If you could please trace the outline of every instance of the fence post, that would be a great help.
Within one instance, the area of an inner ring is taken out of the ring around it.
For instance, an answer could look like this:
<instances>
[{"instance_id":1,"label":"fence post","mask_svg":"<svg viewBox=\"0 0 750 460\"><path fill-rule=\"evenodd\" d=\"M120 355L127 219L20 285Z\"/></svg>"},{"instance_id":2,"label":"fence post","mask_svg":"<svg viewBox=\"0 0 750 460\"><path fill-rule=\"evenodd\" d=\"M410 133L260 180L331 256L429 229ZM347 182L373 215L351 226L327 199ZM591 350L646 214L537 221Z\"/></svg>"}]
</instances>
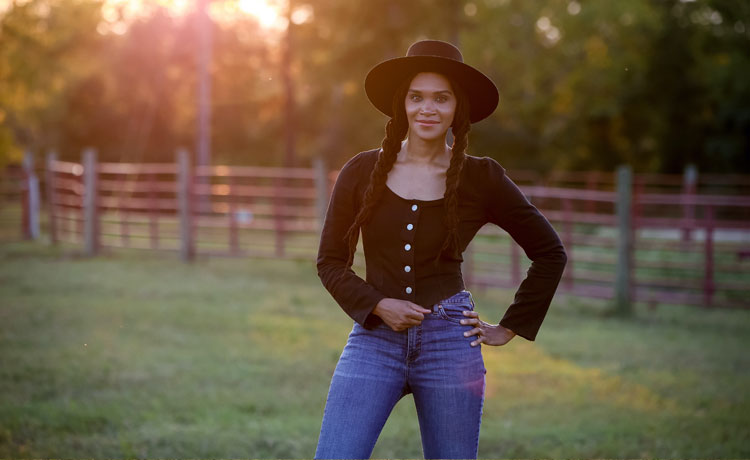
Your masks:
<instances>
[{"instance_id":1,"label":"fence post","mask_svg":"<svg viewBox=\"0 0 750 460\"><path fill-rule=\"evenodd\" d=\"M86 255L93 256L97 254L99 249L99 225L97 172L97 153L95 149L91 148L86 148L83 153L83 160L84 172L83 176L84 186L84 208L83 212L84 216L84 242Z\"/></svg>"},{"instance_id":2,"label":"fence post","mask_svg":"<svg viewBox=\"0 0 750 460\"><path fill-rule=\"evenodd\" d=\"M129 235L129 225L128 221L129 215L129 209L130 203L126 194L130 193L129 182L128 175L122 174L119 179L120 184L119 189L119 196L117 208L120 222L120 234L121 244L125 247L129 247L130 240Z\"/></svg>"},{"instance_id":3,"label":"fence post","mask_svg":"<svg viewBox=\"0 0 750 460\"><path fill-rule=\"evenodd\" d=\"M685 168L683 176L683 196L689 199L694 196L697 190L697 180L698 174L697 167L693 164L688 164ZM683 229L682 238L682 242L690 242L692 230L694 226L695 212L695 205L691 203L685 203L683 206L683 215L685 222Z\"/></svg>"},{"instance_id":4,"label":"fence post","mask_svg":"<svg viewBox=\"0 0 750 460\"><path fill-rule=\"evenodd\" d=\"M181 148L176 151L177 163L177 191L178 211L180 227L180 255L182 261L188 262L193 260L195 254L193 236L191 204L191 186L192 182L189 155L186 149Z\"/></svg>"},{"instance_id":5,"label":"fence post","mask_svg":"<svg viewBox=\"0 0 750 460\"><path fill-rule=\"evenodd\" d=\"M273 181L276 192L272 200L273 204L274 227L275 233L275 255L280 258L284 256L285 247L284 246L285 233L283 208L286 203L286 199L282 197L282 195L286 188L286 181L281 177L276 177Z\"/></svg>"},{"instance_id":6,"label":"fence post","mask_svg":"<svg viewBox=\"0 0 750 460\"><path fill-rule=\"evenodd\" d=\"M28 175L26 165L26 155L22 161L21 180L21 230L21 237L24 239L30 239L30 230L29 225L30 221L29 202L29 186Z\"/></svg>"},{"instance_id":7,"label":"fence post","mask_svg":"<svg viewBox=\"0 0 750 460\"><path fill-rule=\"evenodd\" d=\"M46 190L48 213L50 240L51 244L56 245L58 241L56 217L56 205L57 201L55 181L55 163L57 160L57 154L54 150L50 150L47 154L46 159L46 168L45 172L46 178Z\"/></svg>"},{"instance_id":8,"label":"fence post","mask_svg":"<svg viewBox=\"0 0 750 460\"><path fill-rule=\"evenodd\" d=\"M705 257L704 296L704 307L712 307L713 294L715 290L714 277L714 262L713 237L715 224L714 219L714 213L713 206L707 205L705 209L705 245L704 243Z\"/></svg>"},{"instance_id":9,"label":"fence post","mask_svg":"<svg viewBox=\"0 0 750 460\"><path fill-rule=\"evenodd\" d=\"M320 156L313 158L316 195L316 204L319 229L322 229L326 214L329 200L328 185L328 173L324 159Z\"/></svg>"},{"instance_id":10,"label":"fence post","mask_svg":"<svg viewBox=\"0 0 750 460\"><path fill-rule=\"evenodd\" d=\"M27 199L23 201L25 206L24 215L26 221L23 226L24 230L24 237L27 239L37 239L39 236L39 214L40 204L39 181L34 170L34 156L30 151L26 151L24 157L23 166L26 195Z\"/></svg>"},{"instance_id":11,"label":"fence post","mask_svg":"<svg viewBox=\"0 0 750 460\"><path fill-rule=\"evenodd\" d=\"M226 196L228 209L229 227L229 252L233 255L238 255L240 251L239 244L239 233L238 226L237 209L235 193L236 189L236 176L230 172L226 177L228 182L228 192Z\"/></svg>"},{"instance_id":12,"label":"fence post","mask_svg":"<svg viewBox=\"0 0 750 460\"><path fill-rule=\"evenodd\" d=\"M574 287L574 275L573 252L573 228L574 222L572 201L568 198L564 198L563 201L563 214L564 218L563 225L563 238L565 249L568 255L568 260L563 275L565 289L572 291ZM588 201L589 203L593 203L593 201Z\"/></svg>"},{"instance_id":13,"label":"fence post","mask_svg":"<svg viewBox=\"0 0 750 460\"><path fill-rule=\"evenodd\" d=\"M617 245L617 261L615 283L615 307L618 314L624 316L630 316L633 312L631 294L632 254L633 246L631 229L632 171L629 165L622 165L617 168L617 198L616 207L618 232Z\"/></svg>"},{"instance_id":14,"label":"fence post","mask_svg":"<svg viewBox=\"0 0 750 460\"><path fill-rule=\"evenodd\" d=\"M146 186L148 192L149 212L148 210L149 222L150 245L151 249L158 249L159 237L158 219L159 215L157 193L157 189L158 181L157 174L153 173L146 173L145 175L147 179Z\"/></svg>"}]
</instances>

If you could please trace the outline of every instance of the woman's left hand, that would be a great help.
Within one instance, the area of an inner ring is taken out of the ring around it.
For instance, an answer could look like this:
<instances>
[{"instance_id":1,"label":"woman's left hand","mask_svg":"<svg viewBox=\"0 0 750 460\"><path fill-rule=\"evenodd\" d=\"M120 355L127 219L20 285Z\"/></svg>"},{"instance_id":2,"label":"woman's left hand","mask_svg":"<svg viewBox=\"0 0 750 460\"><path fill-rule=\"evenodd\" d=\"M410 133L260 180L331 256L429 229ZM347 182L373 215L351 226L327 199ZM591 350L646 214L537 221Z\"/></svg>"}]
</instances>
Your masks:
<instances>
[{"instance_id":1,"label":"woman's left hand","mask_svg":"<svg viewBox=\"0 0 750 460\"><path fill-rule=\"evenodd\" d=\"M511 330L499 325L493 325L480 320L478 312L466 310L462 313L469 318L461 320L461 324L468 325L474 325L475 327L468 331L464 332L464 336L468 337L473 335L477 335L477 339L471 342L471 346L478 346L481 342L488 345L499 346L504 345L510 341L516 334Z\"/></svg>"}]
</instances>

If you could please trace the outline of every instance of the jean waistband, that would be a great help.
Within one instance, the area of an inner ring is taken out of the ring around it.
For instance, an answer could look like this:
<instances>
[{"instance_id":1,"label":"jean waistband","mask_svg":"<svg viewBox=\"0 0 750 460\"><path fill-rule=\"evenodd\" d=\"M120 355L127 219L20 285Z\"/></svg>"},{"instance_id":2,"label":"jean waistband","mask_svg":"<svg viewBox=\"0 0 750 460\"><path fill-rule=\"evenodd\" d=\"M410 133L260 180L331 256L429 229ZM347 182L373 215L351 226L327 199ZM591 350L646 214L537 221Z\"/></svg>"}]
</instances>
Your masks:
<instances>
[{"instance_id":1,"label":"jean waistband","mask_svg":"<svg viewBox=\"0 0 750 460\"><path fill-rule=\"evenodd\" d=\"M442 300L437 303L442 304L452 304L450 305L464 304L468 301L473 307L474 305L473 299L470 291L464 289L464 290L460 291L452 296Z\"/></svg>"}]
</instances>

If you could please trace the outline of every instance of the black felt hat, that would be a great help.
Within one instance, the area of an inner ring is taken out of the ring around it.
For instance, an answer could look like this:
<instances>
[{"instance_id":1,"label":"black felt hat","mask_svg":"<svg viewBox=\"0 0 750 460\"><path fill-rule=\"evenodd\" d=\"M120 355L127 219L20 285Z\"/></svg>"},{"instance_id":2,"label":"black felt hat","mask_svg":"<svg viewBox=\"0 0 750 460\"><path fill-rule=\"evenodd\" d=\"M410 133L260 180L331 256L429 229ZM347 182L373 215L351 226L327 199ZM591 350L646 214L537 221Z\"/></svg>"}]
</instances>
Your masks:
<instances>
[{"instance_id":1,"label":"black felt hat","mask_svg":"<svg viewBox=\"0 0 750 460\"><path fill-rule=\"evenodd\" d=\"M435 72L449 76L460 85L468 97L470 108L470 122L475 123L489 116L497 107L499 99L498 90L492 81L480 71L464 63L461 52L452 44L435 40L422 40L409 46L406 56L387 60L378 64L369 71L365 80L365 90L371 103L384 114L392 117L392 103L393 95L400 84L407 78L421 72Z\"/></svg>"}]
</instances>

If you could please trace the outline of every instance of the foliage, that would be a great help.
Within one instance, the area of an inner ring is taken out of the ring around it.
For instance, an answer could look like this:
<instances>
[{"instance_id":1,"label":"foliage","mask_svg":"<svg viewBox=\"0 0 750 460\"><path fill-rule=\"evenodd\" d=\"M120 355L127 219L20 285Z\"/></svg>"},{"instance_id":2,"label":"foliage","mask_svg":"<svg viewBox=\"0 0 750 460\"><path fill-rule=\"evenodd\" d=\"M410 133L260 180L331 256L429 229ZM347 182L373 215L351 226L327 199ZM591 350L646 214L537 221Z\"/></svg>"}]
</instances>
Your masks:
<instances>
[{"instance_id":1,"label":"foliage","mask_svg":"<svg viewBox=\"0 0 750 460\"><path fill-rule=\"evenodd\" d=\"M362 85L365 73L380 60L402 55L411 42L427 37L459 42L466 60L489 74L500 88L501 106L491 118L472 127L470 154L493 156L509 168L611 170L619 163L631 163L637 171L680 172L691 161L702 171L750 172L750 54L750 5L742 0L634 0L627 2L581 2L574 0L381 0L375 1L291 0L291 11L306 10L309 17L290 23L291 65L295 107L292 121L298 164L308 164L313 157L324 156L334 169L355 153L379 145L386 119L367 102ZM198 35L194 11L179 15L162 6L125 22L98 0L15 0L0 18L0 159L18 158L21 149L58 149L64 159L77 159L83 146L97 146L104 161L172 161L177 146L195 146ZM214 22L212 121L213 158L216 163L282 164L287 123L282 65L286 40L285 31L266 29L252 15ZM288 1L267 0L283 10Z\"/></svg>"},{"instance_id":2,"label":"foliage","mask_svg":"<svg viewBox=\"0 0 750 460\"><path fill-rule=\"evenodd\" d=\"M99 37L90 33L99 21L99 3L95 1L55 0L32 0L21 4L15 3L2 17L0 24L0 117L2 124L0 128L0 163L18 159L20 148L28 148L33 150L55 148L60 142L60 122L66 117L75 113L76 107L66 107L66 97L70 89L91 72L96 63L89 58L99 44ZM13 143L5 141L10 135L13 139Z\"/></svg>"}]
</instances>

